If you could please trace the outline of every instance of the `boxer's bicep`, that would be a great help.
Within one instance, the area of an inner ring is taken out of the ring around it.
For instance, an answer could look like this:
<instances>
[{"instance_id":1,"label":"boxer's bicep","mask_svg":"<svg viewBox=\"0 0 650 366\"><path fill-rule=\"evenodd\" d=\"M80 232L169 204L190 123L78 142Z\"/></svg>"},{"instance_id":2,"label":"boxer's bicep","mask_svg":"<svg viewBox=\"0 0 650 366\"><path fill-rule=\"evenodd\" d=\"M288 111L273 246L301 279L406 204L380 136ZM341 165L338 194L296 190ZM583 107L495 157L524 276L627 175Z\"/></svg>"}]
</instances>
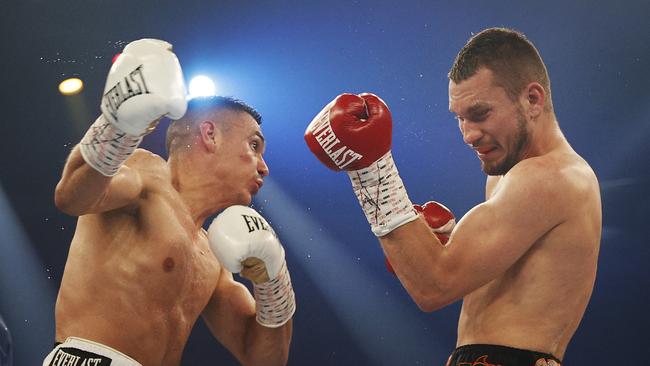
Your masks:
<instances>
[{"instance_id":1,"label":"boxer's bicep","mask_svg":"<svg viewBox=\"0 0 650 366\"><path fill-rule=\"evenodd\" d=\"M464 295L496 278L508 269L542 237L565 219L566 215L564 191L562 187L562 177L549 169L531 164L526 165L514 168L509 176L503 178L498 187L490 199L469 211L459 222L453 232L446 251L447 261L447 270L453 272L458 283L462 284Z\"/></svg>"},{"instance_id":2,"label":"boxer's bicep","mask_svg":"<svg viewBox=\"0 0 650 366\"><path fill-rule=\"evenodd\" d=\"M103 176L84 162L77 145L72 151L64 167L62 176L56 187L55 194L55 202L58 208L64 212L74 216L80 216L85 214L102 212L121 207L133 202L137 199L143 188L143 183L139 173L134 169L124 165L114 177Z\"/></svg>"},{"instance_id":3,"label":"boxer's bicep","mask_svg":"<svg viewBox=\"0 0 650 366\"><path fill-rule=\"evenodd\" d=\"M142 177L136 169L133 169L126 165L123 165L115 176L111 180L106 189L101 196L101 199L89 211L89 213L97 213L104 212L134 204L140 196L143 189Z\"/></svg>"}]
</instances>

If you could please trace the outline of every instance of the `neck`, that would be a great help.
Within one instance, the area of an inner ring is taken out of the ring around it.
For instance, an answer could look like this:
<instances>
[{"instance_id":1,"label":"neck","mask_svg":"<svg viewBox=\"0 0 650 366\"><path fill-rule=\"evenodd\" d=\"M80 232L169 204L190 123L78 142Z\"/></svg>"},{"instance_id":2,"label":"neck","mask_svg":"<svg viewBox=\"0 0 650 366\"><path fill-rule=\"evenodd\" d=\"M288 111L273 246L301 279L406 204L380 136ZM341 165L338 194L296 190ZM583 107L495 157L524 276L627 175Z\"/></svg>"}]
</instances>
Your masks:
<instances>
[{"instance_id":1,"label":"neck","mask_svg":"<svg viewBox=\"0 0 650 366\"><path fill-rule=\"evenodd\" d=\"M535 122L534 130L530 134L531 142L525 156L530 157L545 155L557 149L567 145L567 141L559 127L558 123L555 118L554 114L550 113L542 116L540 116L540 120Z\"/></svg>"},{"instance_id":2,"label":"neck","mask_svg":"<svg viewBox=\"0 0 650 366\"><path fill-rule=\"evenodd\" d=\"M228 206L228 203L222 192L225 192L213 178L208 174L203 173L209 170L201 158L197 156L192 156L193 152L184 152L169 157L168 162L171 174L171 182L173 186L179 194L181 199L185 205L197 229L202 227L206 219L215 213Z\"/></svg>"}]
</instances>

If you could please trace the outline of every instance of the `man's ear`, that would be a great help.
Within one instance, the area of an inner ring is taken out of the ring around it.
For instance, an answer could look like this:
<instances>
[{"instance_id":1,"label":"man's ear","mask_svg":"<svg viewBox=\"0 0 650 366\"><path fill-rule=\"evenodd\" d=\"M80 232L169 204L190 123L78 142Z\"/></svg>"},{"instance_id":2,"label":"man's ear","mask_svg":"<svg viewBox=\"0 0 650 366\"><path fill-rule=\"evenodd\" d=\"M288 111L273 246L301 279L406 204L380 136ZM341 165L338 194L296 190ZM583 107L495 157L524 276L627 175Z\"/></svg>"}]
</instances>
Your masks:
<instances>
[{"instance_id":1,"label":"man's ear","mask_svg":"<svg viewBox=\"0 0 650 366\"><path fill-rule=\"evenodd\" d=\"M207 120L200 123L199 127L200 131L200 141L207 151L212 152L216 151L217 146L221 143L221 131L216 125L214 121Z\"/></svg>"},{"instance_id":2,"label":"man's ear","mask_svg":"<svg viewBox=\"0 0 650 366\"><path fill-rule=\"evenodd\" d=\"M537 82L533 82L528 84L525 90L525 104L527 112L529 117L534 120L543 112L546 98L547 97L544 89L542 85Z\"/></svg>"}]
</instances>

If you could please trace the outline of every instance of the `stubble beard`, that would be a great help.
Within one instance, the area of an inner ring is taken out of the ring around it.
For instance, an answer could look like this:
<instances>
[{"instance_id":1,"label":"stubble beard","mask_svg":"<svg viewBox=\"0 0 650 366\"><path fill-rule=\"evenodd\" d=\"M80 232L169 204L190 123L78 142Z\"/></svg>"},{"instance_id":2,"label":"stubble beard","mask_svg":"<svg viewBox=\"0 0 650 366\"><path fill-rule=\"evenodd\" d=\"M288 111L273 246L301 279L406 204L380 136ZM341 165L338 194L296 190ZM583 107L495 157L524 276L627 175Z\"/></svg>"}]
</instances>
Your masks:
<instances>
[{"instance_id":1,"label":"stubble beard","mask_svg":"<svg viewBox=\"0 0 650 366\"><path fill-rule=\"evenodd\" d=\"M518 111L517 120L517 129L513 138L508 144L508 154L500 161L488 163L481 161L481 168L487 175L494 176L504 175L515 165L520 161L524 150L527 146L529 141L529 134L526 128L527 122L522 111Z\"/></svg>"}]
</instances>

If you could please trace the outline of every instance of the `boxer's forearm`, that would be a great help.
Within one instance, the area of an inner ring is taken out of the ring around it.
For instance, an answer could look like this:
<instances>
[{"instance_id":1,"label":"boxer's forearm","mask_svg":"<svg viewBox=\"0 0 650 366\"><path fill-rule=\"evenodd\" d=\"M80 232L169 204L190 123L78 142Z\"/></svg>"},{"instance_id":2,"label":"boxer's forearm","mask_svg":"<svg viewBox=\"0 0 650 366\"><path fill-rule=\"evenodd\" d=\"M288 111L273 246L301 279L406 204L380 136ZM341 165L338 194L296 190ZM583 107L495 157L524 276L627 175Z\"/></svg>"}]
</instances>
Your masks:
<instances>
[{"instance_id":1,"label":"boxer's forearm","mask_svg":"<svg viewBox=\"0 0 650 366\"><path fill-rule=\"evenodd\" d=\"M448 269L448 261L445 253L446 249L432 232L422 218L406 224L379 238L381 244L398 278L411 297L421 310L429 312L445 306L463 297L453 285L454 281L453 277L454 271Z\"/></svg>"},{"instance_id":2,"label":"boxer's forearm","mask_svg":"<svg viewBox=\"0 0 650 366\"><path fill-rule=\"evenodd\" d=\"M106 192L111 179L99 173L85 162L80 153L78 145L72 151L65 165L61 180L58 182L55 192L55 202L57 207L62 211L71 215L78 216L84 213L101 201L103 196Z\"/></svg>"},{"instance_id":3,"label":"boxer's forearm","mask_svg":"<svg viewBox=\"0 0 650 366\"><path fill-rule=\"evenodd\" d=\"M274 230L262 216L250 207L234 205L221 212L208 227L209 243L212 251L221 264L224 274L213 295L213 300L209 303L204 315L214 334L244 365L258 366L275 365L286 365L292 329L292 318L296 308L295 297L288 268L285 259L285 252ZM231 273L238 273L243 277L253 282L253 300L250 293L244 286L233 281Z\"/></svg>"},{"instance_id":4,"label":"boxer's forearm","mask_svg":"<svg viewBox=\"0 0 650 366\"><path fill-rule=\"evenodd\" d=\"M283 366L287 364L288 360L289 349L292 333L292 319L280 327L274 328L265 327L259 324L254 318L250 320L246 336L245 343L245 358L243 364L247 366Z\"/></svg>"}]
</instances>

